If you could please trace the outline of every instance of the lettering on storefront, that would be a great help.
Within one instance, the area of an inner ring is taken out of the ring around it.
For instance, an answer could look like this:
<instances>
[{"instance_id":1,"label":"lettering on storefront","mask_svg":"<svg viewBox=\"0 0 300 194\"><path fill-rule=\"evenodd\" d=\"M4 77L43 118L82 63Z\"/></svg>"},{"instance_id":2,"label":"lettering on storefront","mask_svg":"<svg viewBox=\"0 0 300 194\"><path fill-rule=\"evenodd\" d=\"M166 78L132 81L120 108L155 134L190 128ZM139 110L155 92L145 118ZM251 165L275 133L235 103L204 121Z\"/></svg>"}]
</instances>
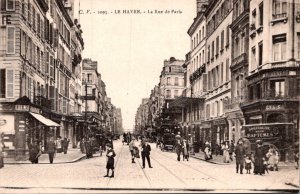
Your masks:
<instances>
[{"instance_id":1,"label":"lettering on storefront","mask_svg":"<svg viewBox=\"0 0 300 194\"><path fill-rule=\"evenodd\" d=\"M279 131L278 127L264 126L252 126L250 127L246 127L245 130L245 134L246 138L266 138L279 137Z\"/></svg>"},{"instance_id":2,"label":"lettering on storefront","mask_svg":"<svg viewBox=\"0 0 300 194\"><path fill-rule=\"evenodd\" d=\"M282 109L281 105L266 105L266 110L278 110Z\"/></svg>"},{"instance_id":3,"label":"lettering on storefront","mask_svg":"<svg viewBox=\"0 0 300 194\"><path fill-rule=\"evenodd\" d=\"M29 111L29 105L15 105L15 110L20 111Z\"/></svg>"},{"instance_id":4,"label":"lettering on storefront","mask_svg":"<svg viewBox=\"0 0 300 194\"><path fill-rule=\"evenodd\" d=\"M34 107L30 107L30 110L31 112L39 114L40 113L40 109Z\"/></svg>"},{"instance_id":5,"label":"lettering on storefront","mask_svg":"<svg viewBox=\"0 0 300 194\"><path fill-rule=\"evenodd\" d=\"M214 126L215 125L226 125L226 122L223 118L222 120L219 120L213 121Z\"/></svg>"}]
</instances>

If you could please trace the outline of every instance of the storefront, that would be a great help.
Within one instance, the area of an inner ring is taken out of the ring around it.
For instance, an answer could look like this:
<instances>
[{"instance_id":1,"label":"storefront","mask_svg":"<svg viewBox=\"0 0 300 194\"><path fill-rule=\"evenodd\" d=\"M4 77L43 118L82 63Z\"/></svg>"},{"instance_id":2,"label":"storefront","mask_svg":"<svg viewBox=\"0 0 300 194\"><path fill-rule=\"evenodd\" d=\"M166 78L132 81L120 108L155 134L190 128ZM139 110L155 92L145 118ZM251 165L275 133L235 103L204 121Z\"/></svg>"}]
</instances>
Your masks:
<instances>
[{"instance_id":1,"label":"storefront","mask_svg":"<svg viewBox=\"0 0 300 194\"><path fill-rule=\"evenodd\" d=\"M243 128L245 131L245 137L250 140L251 144L251 150L254 151L256 147L256 140L262 140L266 145L266 143L275 145L279 150L280 152L280 160L284 161L289 159L289 154L291 146L295 144L296 140L295 134L293 133L294 127L295 127L293 123L270 123L266 124L262 124L244 125Z\"/></svg>"},{"instance_id":2,"label":"storefront","mask_svg":"<svg viewBox=\"0 0 300 194\"><path fill-rule=\"evenodd\" d=\"M4 150L6 156L18 160L27 160L29 152L28 148L30 144L34 141L38 141L43 151L47 150L46 149L46 143L50 136L54 136L57 129L60 125L47 118L42 115L42 110L38 107L32 104L24 98L21 100L11 103L1 104L0 109L1 114L0 119L4 122L0 127L0 133L3 133L3 137L5 146Z\"/></svg>"}]
</instances>

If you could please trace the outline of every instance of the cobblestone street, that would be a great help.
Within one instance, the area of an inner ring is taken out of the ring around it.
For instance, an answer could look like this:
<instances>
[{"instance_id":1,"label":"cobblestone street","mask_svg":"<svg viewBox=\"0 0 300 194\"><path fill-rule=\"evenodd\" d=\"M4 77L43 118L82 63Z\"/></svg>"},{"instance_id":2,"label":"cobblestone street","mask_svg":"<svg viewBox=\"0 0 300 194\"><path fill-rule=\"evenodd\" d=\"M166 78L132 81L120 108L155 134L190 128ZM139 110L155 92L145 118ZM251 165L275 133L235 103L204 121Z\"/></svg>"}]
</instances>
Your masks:
<instances>
[{"instance_id":1,"label":"cobblestone street","mask_svg":"<svg viewBox=\"0 0 300 194\"><path fill-rule=\"evenodd\" d=\"M272 171L268 174L262 176L250 174L236 174L234 164L224 165L214 164L190 157L190 161L183 161L177 162L175 153L169 152L162 152L152 144L151 161L153 168L149 169L146 163L146 169L142 169L142 163L141 159L136 159L137 163L131 164L131 156L127 145L122 145L121 141L115 141L116 158L115 163L116 167L115 174L115 178L107 178L103 177L106 173L106 158L104 155L91 158L72 163L50 164L25 164L7 165L0 170L0 193L13 193L17 192L22 193L44 193L48 192L55 193L76 192L76 191L92 193L96 190L104 190L111 189L110 192L133 191L166 191L170 190L175 191L199 191L203 190L208 191L229 191L233 190L239 192L245 191L278 190L284 190L297 191L298 188L285 184L285 181L292 177L299 179L298 171L294 168L287 168L281 169L277 172Z\"/></svg>"}]
</instances>

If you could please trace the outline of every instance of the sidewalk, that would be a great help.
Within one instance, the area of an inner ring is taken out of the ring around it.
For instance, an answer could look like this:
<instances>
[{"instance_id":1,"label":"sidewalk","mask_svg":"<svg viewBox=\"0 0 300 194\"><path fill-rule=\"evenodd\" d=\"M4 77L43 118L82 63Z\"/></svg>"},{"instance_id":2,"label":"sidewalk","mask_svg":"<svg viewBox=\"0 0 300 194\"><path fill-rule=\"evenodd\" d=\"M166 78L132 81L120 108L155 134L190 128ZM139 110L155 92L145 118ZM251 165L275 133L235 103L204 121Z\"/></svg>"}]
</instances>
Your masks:
<instances>
[{"instance_id":1,"label":"sidewalk","mask_svg":"<svg viewBox=\"0 0 300 194\"><path fill-rule=\"evenodd\" d=\"M85 158L86 155L81 152L79 148L71 148L70 150L69 148L67 154L61 153L56 153L56 155L53 162L54 164L67 163L72 163L80 160ZM24 161L15 161L15 159L13 158L4 158L4 164L30 164L32 163L28 160ZM39 164L49 164L49 157L47 153L43 154L39 157ZM95 154L98 155L100 154Z\"/></svg>"},{"instance_id":2,"label":"sidewalk","mask_svg":"<svg viewBox=\"0 0 300 194\"><path fill-rule=\"evenodd\" d=\"M231 161L228 163L224 163L223 160L223 156L221 155L212 155L213 159L207 160L205 160L204 152L200 151L198 152L200 153L195 153L195 155L190 154L190 157L196 158L201 160L215 164L224 165L229 165L233 163L235 163L235 159L233 156L233 161Z\"/></svg>"},{"instance_id":3,"label":"sidewalk","mask_svg":"<svg viewBox=\"0 0 300 194\"><path fill-rule=\"evenodd\" d=\"M206 161L207 162L214 163L212 164L226 165L235 164L235 158L233 155L233 161L231 161L228 163L224 163L223 160L223 156L221 155L213 155L213 159L209 160ZM278 167L281 168L295 168L295 164L292 162L285 162L281 161L278 163ZM190 154L190 157L196 158L201 160L205 161L205 155L204 157L204 152L200 151L198 152L200 153L195 153L195 155Z\"/></svg>"}]
</instances>

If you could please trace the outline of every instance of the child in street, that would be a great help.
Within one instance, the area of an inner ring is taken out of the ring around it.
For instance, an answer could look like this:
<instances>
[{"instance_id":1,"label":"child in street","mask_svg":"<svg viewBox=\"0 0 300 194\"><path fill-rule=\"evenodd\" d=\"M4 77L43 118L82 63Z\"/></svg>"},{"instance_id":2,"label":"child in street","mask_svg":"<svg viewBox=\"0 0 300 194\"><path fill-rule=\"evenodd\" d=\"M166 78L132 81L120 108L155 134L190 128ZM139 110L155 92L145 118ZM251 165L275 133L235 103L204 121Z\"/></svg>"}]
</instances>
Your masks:
<instances>
[{"instance_id":1,"label":"child in street","mask_svg":"<svg viewBox=\"0 0 300 194\"><path fill-rule=\"evenodd\" d=\"M263 160L263 165L264 171L268 173L269 175L268 167L268 163L266 159L264 157Z\"/></svg>"},{"instance_id":2,"label":"child in street","mask_svg":"<svg viewBox=\"0 0 300 194\"><path fill-rule=\"evenodd\" d=\"M113 178L114 176L114 158L116 155L113 149L112 150L112 146L109 142L107 145L107 155L106 153L107 159L107 166L106 164L107 174L103 177L108 177ZM112 173L110 177L109 175L109 169L111 169Z\"/></svg>"},{"instance_id":3,"label":"child in street","mask_svg":"<svg viewBox=\"0 0 300 194\"><path fill-rule=\"evenodd\" d=\"M251 174L250 170L252 169L252 164L250 163L252 163L251 159L251 155L248 154L246 158L245 159L245 166L246 172L247 174Z\"/></svg>"}]
</instances>

